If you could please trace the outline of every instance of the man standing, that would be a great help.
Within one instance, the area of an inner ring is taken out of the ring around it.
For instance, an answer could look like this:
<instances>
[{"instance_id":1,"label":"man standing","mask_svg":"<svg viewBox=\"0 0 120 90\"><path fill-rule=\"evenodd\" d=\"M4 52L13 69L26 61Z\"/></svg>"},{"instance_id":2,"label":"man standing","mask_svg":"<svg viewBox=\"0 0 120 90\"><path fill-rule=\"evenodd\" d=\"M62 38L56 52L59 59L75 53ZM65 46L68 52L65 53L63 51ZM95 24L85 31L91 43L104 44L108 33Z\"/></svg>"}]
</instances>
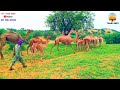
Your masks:
<instances>
[{"instance_id":1,"label":"man standing","mask_svg":"<svg viewBox=\"0 0 120 90\"><path fill-rule=\"evenodd\" d=\"M23 61L23 59L21 53L21 44L24 42L21 40L19 40L17 44L15 46L13 50L13 54L14 56L12 61L12 65L11 63L9 70L15 70L11 67L16 63L14 62L20 61L22 63L23 67L23 68L27 67Z\"/></svg>"}]
</instances>

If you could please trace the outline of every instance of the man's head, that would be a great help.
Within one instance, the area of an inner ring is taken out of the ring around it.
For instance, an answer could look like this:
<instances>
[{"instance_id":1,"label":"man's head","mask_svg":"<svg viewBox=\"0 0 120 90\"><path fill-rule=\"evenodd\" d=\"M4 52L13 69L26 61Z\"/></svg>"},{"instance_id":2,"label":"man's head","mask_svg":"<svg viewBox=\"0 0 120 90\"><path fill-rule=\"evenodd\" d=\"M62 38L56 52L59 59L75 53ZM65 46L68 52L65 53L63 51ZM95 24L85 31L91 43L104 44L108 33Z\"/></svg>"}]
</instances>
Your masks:
<instances>
[{"instance_id":1,"label":"man's head","mask_svg":"<svg viewBox=\"0 0 120 90\"><path fill-rule=\"evenodd\" d=\"M23 43L23 40L19 40L17 44L20 45Z\"/></svg>"}]
</instances>

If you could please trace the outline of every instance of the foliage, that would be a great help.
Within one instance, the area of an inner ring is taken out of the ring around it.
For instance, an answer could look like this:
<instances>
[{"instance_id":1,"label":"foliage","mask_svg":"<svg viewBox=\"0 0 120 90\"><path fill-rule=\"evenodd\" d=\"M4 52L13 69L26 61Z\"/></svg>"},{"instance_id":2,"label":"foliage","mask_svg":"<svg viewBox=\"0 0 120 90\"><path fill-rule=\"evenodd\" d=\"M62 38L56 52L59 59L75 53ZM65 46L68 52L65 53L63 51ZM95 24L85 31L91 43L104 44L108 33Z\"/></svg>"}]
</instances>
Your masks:
<instances>
[{"instance_id":1,"label":"foliage","mask_svg":"<svg viewBox=\"0 0 120 90\"><path fill-rule=\"evenodd\" d=\"M0 29L0 35L1 35L7 31L4 29Z\"/></svg>"},{"instance_id":2,"label":"foliage","mask_svg":"<svg viewBox=\"0 0 120 90\"><path fill-rule=\"evenodd\" d=\"M27 32L28 31L18 30L17 29L17 34L18 32L21 36L25 36Z\"/></svg>"},{"instance_id":3,"label":"foliage","mask_svg":"<svg viewBox=\"0 0 120 90\"><path fill-rule=\"evenodd\" d=\"M34 31L33 33L33 37L39 36L43 36L44 31Z\"/></svg>"},{"instance_id":4,"label":"foliage","mask_svg":"<svg viewBox=\"0 0 120 90\"><path fill-rule=\"evenodd\" d=\"M81 28L93 28L93 20L94 14L89 11L53 11L53 13L48 16L46 22L47 26L49 26L52 31L58 31L62 32L63 30L66 31L66 30L69 31L73 28L76 30L80 29Z\"/></svg>"},{"instance_id":5,"label":"foliage","mask_svg":"<svg viewBox=\"0 0 120 90\"><path fill-rule=\"evenodd\" d=\"M80 35L79 38L83 38L82 39L86 36L88 35L84 33L85 34Z\"/></svg>"},{"instance_id":6,"label":"foliage","mask_svg":"<svg viewBox=\"0 0 120 90\"><path fill-rule=\"evenodd\" d=\"M14 43L10 42L7 41L7 42L9 46L8 50L13 50L13 49L15 45ZM25 45L25 44L24 42L21 46L22 51L23 50L26 50Z\"/></svg>"},{"instance_id":7,"label":"foliage","mask_svg":"<svg viewBox=\"0 0 120 90\"><path fill-rule=\"evenodd\" d=\"M57 34L52 31L48 31L50 32L44 32L44 36L43 34L44 38L46 38L48 36L52 37L49 39L54 40L55 40L57 36Z\"/></svg>"},{"instance_id":8,"label":"foliage","mask_svg":"<svg viewBox=\"0 0 120 90\"><path fill-rule=\"evenodd\" d=\"M7 41L7 42L9 46L8 50L13 50L13 49L15 45L14 43L10 42Z\"/></svg>"},{"instance_id":9,"label":"foliage","mask_svg":"<svg viewBox=\"0 0 120 90\"><path fill-rule=\"evenodd\" d=\"M71 35L70 37L72 38L76 38L76 35Z\"/></svg>"},{"instance_id":10,"label":"foliage","mask_svg":"<svg viewBox=\"0 0 120 90\"><path fill-rule=\"evenodd\" d=\"M105 34L113 33L112 30L107 29L106 31L105 29Z\"/></svg>"},{"instance_id":11,"label":"foliage","mask_svg":"<svg viewBox=\"0 0 120 90\"><path fill-rule=\"evenodd\" d=\"M120 33L114 33L110 34L107 34L103 36L104 40L105 38L106 44L119 44L120 42Z\"/></svg>"}]
</instances>

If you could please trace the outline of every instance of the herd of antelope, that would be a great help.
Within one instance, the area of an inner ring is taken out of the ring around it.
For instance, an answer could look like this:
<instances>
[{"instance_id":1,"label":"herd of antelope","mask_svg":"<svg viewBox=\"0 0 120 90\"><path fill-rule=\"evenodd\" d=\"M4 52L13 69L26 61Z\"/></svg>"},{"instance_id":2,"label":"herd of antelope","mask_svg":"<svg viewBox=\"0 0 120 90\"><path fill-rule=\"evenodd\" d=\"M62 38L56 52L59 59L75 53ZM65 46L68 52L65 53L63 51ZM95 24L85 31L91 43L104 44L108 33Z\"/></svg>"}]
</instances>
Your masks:
<instances>
[{"instance_id":1,"label":"herd of antelope","mask_svg":"<svg viewBox=\"0 0 120 90\"><path fill-rule=\"evenodd\" d=\"M72 30L71 30L68 35L64 35L62 32L62 35L56 38L54 44L51 48L50 52L51 54L52 50L54 47L55 46L57 45L57 49L59 52L59 48L60 42L63 44L67 45L66 46L70 45L70 46L74 53L75 53L75 51L72 46L72 42L75 42L76 44L76 48L78 51L78 48L81 48L81 50L88 51L93 45L95 49L98 45L98 43L100 47L101 46L103 42L103 40L102 36L94 36L94 34L88 35L83 38L83 39L78 37L81 35L78 31ZM31 39L28 47L27 48L27 53L28 55L28 50L30 46L30 50L32 54L32 55L37 53L37 51L40 51L41 55L44 54L44 48L46 48L49 42L50 36L47 36L46 41L43 40L38 37L34 38ZM76 38L72 38L70 37L71 33L72 33L75 32L76 34Z\"/></svg>"}]
</instances>

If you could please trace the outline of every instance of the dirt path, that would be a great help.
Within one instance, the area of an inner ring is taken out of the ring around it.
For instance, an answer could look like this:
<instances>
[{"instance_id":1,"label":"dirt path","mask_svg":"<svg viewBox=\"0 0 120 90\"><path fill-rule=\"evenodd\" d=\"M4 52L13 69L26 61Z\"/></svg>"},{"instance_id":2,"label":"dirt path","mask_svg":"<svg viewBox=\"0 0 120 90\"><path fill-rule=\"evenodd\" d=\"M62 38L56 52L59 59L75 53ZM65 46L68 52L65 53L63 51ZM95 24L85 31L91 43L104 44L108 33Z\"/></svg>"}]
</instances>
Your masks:
<instances>
[{"instance_id":1,"label":"dirt path","mask_svg":"<svg viewBox=\"0 0 120 90\"><path fill-rule=\"evenodd\" d=\"M54 60L62 59L67 57L74 56L78 54L82 53L84 52L79 52L77 53L64 56L61 56L57 58L51 59L40 59L32 61L27 60L26 63L28 67L29 67L33 66L37 64L37 65L42 66L46 64L48 64ZM8 64L6 65L1 65L0 68L0 73L7 72L9 72L9 65ZM13 71L15 71L22 67L21 63L16 63L14 66L15 70ZM0 60L0 62L9 62L7 61L6 61Z\"/></svg>"},{"instance_id":2,"label":"dirt path","mask_svg":"<svg viewBox=\"0 0 120 90\"><path fill-rule=\"evenodd\" d=\"M63 58L70 57L70 56L74 56L78 54L83 53L83 52L77 52L75 54L66 55L66 56L60 56L61 57L53 58L53 59L38 59L38 60L31 60L29 61L29 60L26 60L25 64L26 62L27 68L29 68L35 65L43 66L52 62L53 60L59 60L59 59L63 59ZM11 73L11 71L9 71L9 66L11 66L9 65L11 63L11 60L8 59L8 60L3 61L3 60L0 60L0 62L2 62L2 65L0 65L0 73L6 73L7 74ZM17 71L18 70L22 68L22 66L21 63L16 63L13 67L15 70L13 70L13 72ZM50 43L54 43L54 41L50 41ZM6 58L7 56L4 55ZM5 49L6 49L6 48ZM11 55L12 55L12 54ZM8 60L9 60L9 61ZM63 76L64 76L64 75Z\"/></svg>"}]
</instances>

